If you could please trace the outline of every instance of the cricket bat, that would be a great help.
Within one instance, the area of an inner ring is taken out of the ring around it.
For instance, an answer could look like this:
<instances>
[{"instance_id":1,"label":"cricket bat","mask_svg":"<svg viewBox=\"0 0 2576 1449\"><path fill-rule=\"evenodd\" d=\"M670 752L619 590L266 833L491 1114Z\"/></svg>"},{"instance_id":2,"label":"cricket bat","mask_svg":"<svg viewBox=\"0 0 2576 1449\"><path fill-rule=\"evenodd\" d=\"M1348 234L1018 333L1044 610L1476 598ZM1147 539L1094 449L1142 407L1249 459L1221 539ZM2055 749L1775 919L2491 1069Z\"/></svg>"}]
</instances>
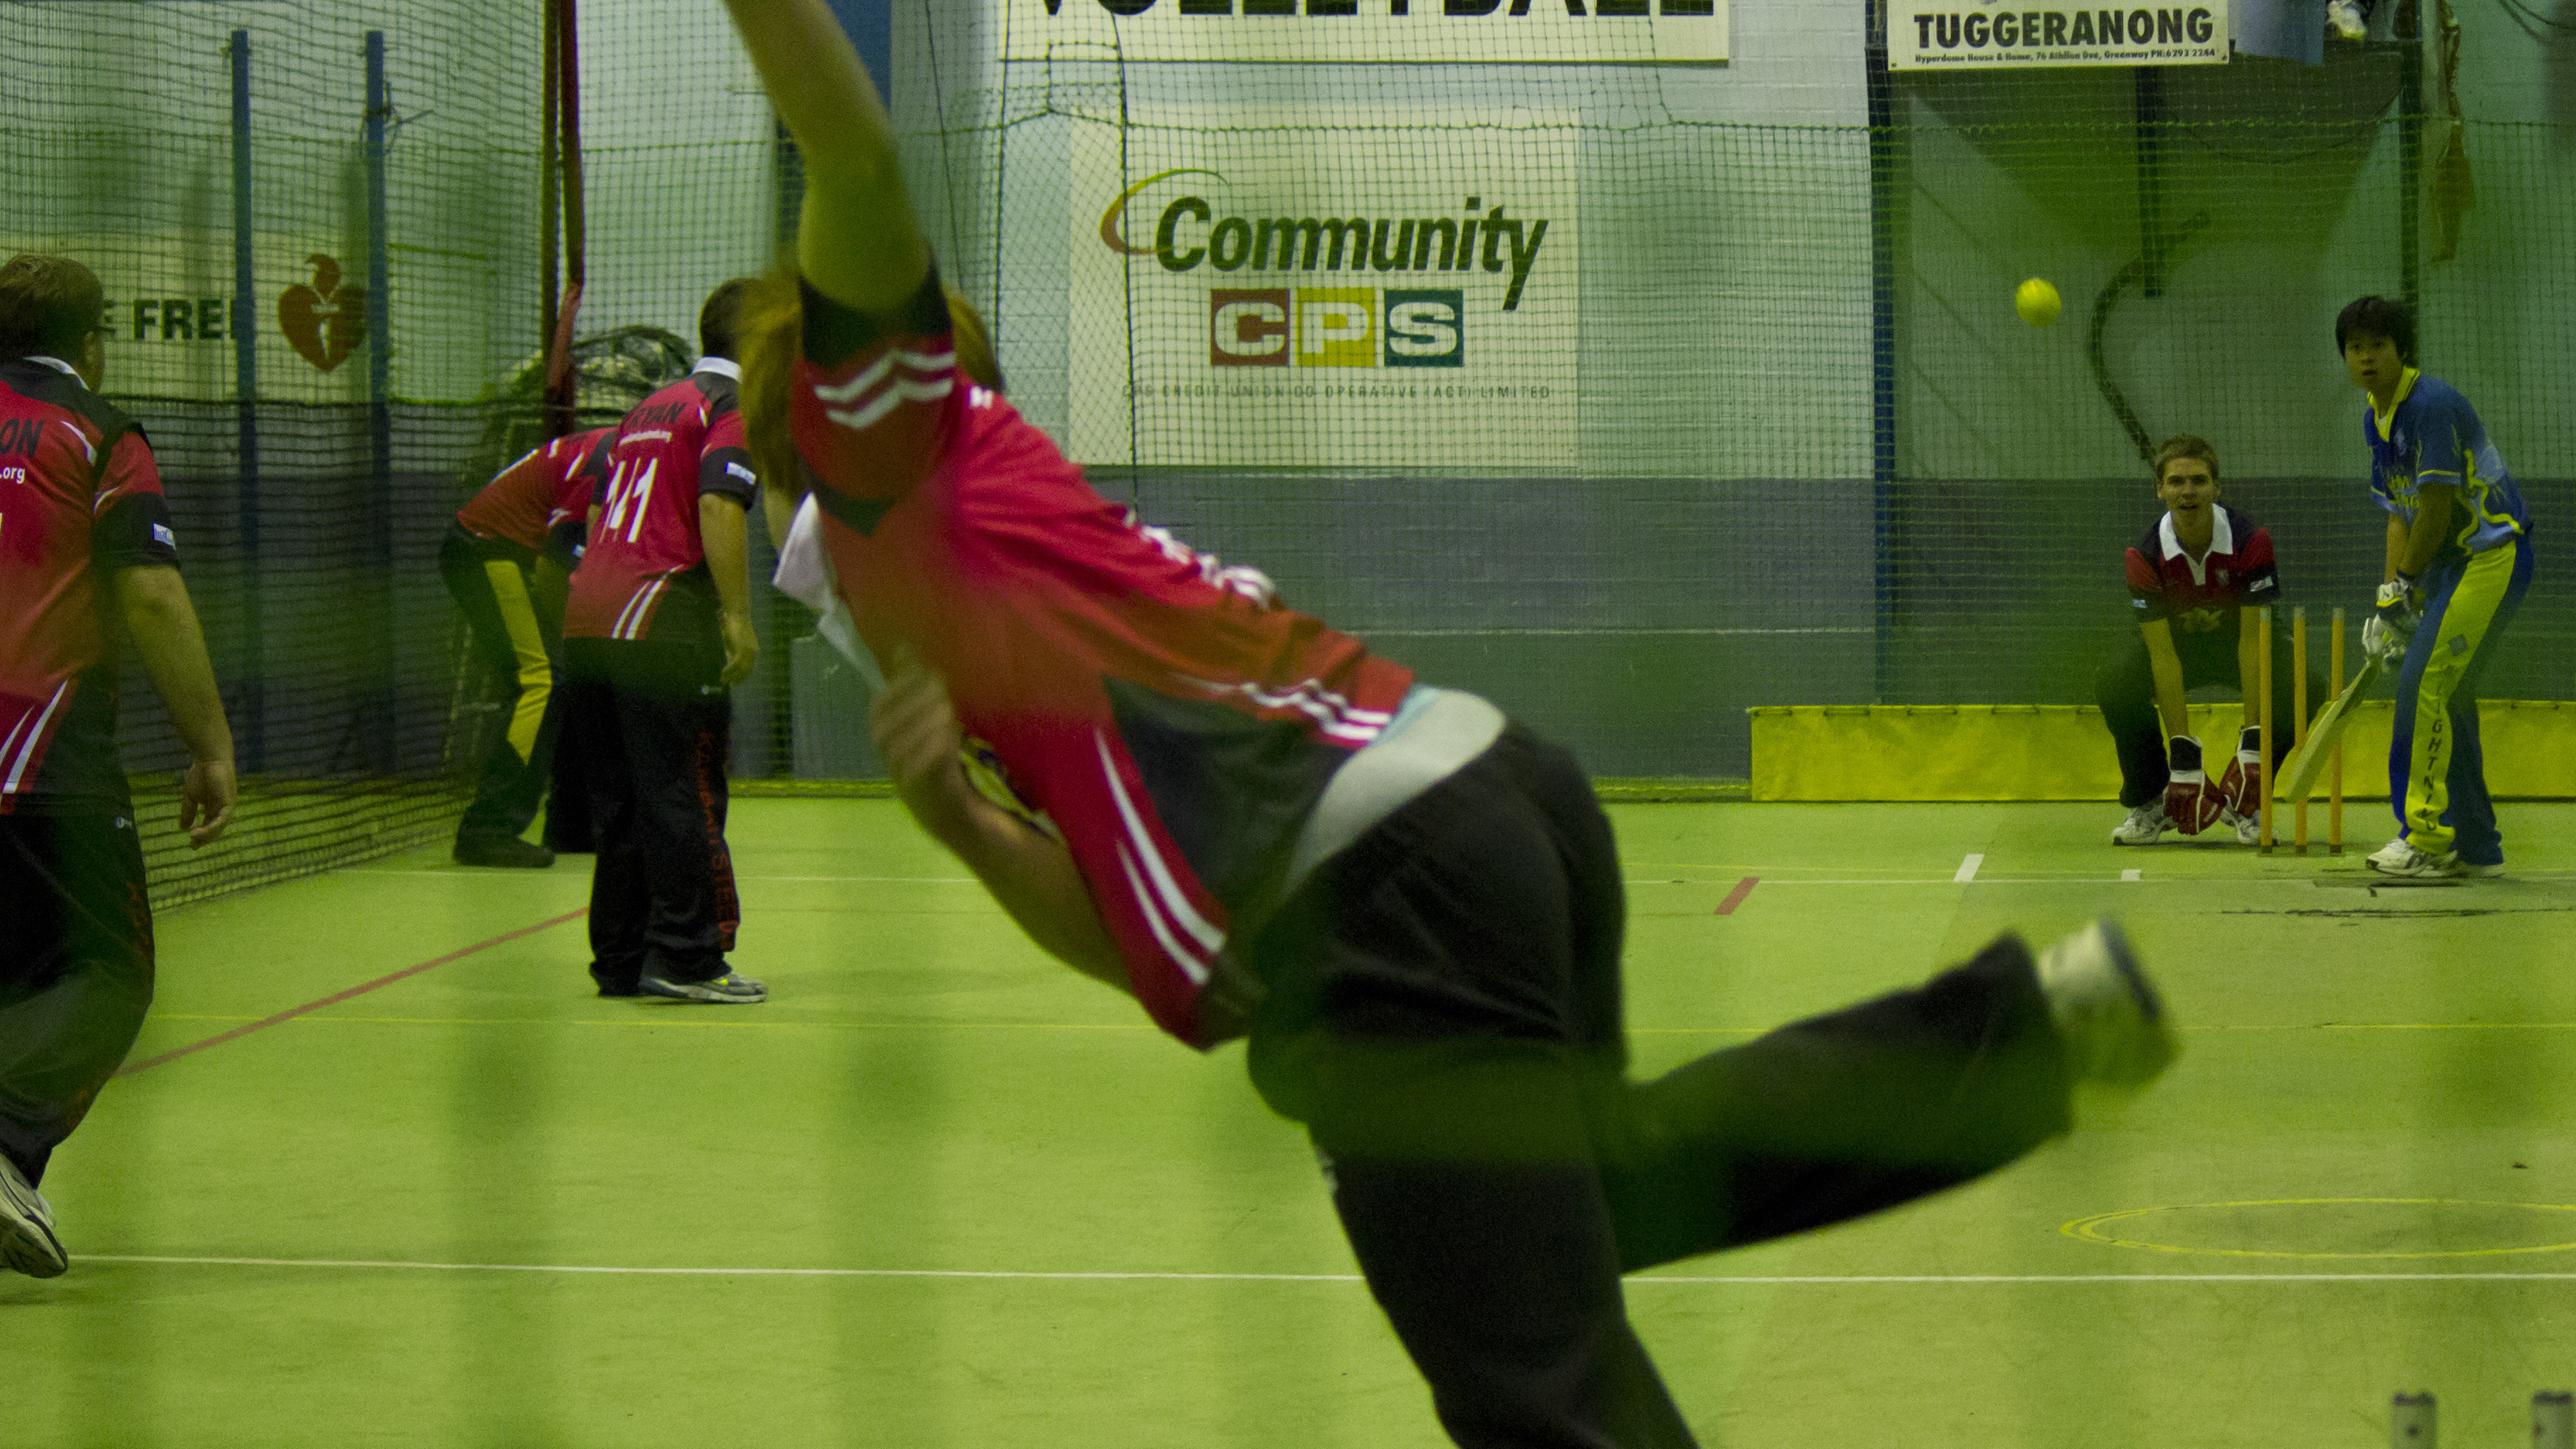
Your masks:
<instances>
[{"instance_id":1,"label":"cricket bat","mask_svg":"<svg viewBox=\"0 0 2576 1449\"><path fill-rule=\"evenodd\" d=\"M2341 694L2312 720L2306 741L2291 762L2278 797L2292 803L2304 800L2313 792L2335 750L2336 741L2348 717L2349 708L2366 692L2380 674L2381 662L2375 657L2366 657L2359 670Z\"/></svg>"}]
</instances>

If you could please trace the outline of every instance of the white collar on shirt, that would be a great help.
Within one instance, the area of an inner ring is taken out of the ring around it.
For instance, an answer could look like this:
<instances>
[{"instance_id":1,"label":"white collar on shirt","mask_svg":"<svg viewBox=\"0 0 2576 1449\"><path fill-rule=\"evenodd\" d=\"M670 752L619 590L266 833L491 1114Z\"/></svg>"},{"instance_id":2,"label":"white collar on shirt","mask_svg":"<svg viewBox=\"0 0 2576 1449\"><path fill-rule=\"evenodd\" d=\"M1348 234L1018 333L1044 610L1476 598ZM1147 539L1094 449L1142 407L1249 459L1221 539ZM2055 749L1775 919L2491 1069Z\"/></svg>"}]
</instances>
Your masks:
<instances>
[{"instance_id":1,"label":"white collar on shirt","mask_svg":"<svg viewBox=\"0 0 2576 1449\"><path fill-rule=\"evenodd\" d=\"M2234 553L2234 542L2227 510L2215 507L2210 553L2230 554ZM2159 523L2159 536L2163 557L2169 559L2183 555L2184 551L2177 538L2172 515L2169 511Z\"/></svg>"},{"instance_id":2,"label":"white collar on shirt","mask_svg":"<svg viewBox=\"0 0 2576 1449\"><path fill-rule=\"evenodd\" d=\"M76 379L80 376L77 369L69 363L50 355L36 354L28 354L27 360L49 366Z\"/></svg>"},{"instance_id":3,"label":"white collar on shirt","mask_svg":"<svg viewBox=\"0 0 2576 1449\"><path fill-rule=\"evenodd\" d=\"M741 368L739 363L733 360L719 357L704 357L693 367L693 372L712 372L739 382L741 378Z\"/></svg>"}]
</instances>

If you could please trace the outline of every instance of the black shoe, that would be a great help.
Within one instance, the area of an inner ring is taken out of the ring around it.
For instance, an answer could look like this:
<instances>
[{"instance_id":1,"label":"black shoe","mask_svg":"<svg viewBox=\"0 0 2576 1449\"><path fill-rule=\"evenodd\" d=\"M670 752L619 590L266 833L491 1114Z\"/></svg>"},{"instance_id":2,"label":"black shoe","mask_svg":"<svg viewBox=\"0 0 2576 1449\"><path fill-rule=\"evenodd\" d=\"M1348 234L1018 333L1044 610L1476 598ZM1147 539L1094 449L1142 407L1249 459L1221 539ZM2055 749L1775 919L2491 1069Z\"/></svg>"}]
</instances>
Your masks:
<instances>
[{"instance_id":1,"label":"black shoe","mask_svg":"<svg viewBox=\"0 0 2576 1449\"><path fill-rule=\"evenodd\" d=\"M679 982L648 975L641 977L638 984L640 993L686 1001L713 1004L756 1004L766 1000L765 985L727 970L722 976L700 981Z\"/></svg>"},{"instance_id":2,"label":"black shoe","mask_svg":"<svg viewBox=\"0 0 2576 1449\"><path fill-rule=\"evenodd\" d=\"M520 868L549 868L555 863L555 852L515 837L483 836L459 836L453 850L453 859L460 865L481 867Z\"/></svg>"},{"instance_id":3,"label":"black shoe","mask_svg":"<svg viewBox=\"0 0 2576 1449\"><path fill-rule=\"evenodd\" d=\"M636 973L605 972L596 962L589 967L589 972L597 985L597 995L606 998L630 998L642 994L638 986Z\"/></svg>"}]
</instances>

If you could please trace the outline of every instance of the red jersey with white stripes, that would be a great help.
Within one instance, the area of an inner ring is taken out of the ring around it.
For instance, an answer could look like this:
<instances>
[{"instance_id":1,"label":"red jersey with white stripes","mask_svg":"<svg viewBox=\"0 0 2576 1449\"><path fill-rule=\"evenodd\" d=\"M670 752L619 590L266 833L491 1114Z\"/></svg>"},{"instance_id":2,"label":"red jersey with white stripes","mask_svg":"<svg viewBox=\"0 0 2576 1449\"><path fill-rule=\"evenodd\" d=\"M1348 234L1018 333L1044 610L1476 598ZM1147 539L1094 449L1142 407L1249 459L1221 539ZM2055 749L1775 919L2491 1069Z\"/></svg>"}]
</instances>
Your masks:
<instances>
[{"instance_id":1,"label":"red jersey with white stripes","mask_svg":"<svg viewBox=\"0 0 2576 1449\"><path fill-rule=\"evenodd\" d=\"M133 420L96 397L68 369L49 359L22 357L0 362L0 812L125 811L130 797L114 741L120 620L106 575L125 566L176 564L175 540L155 461L145 437Z\"/></svg>"},{"instance_id":2,"label":"red jersey with white stripes","mask_svg":"<svg viewBox=\"0 0 2576 1449\"><path fill-rule=\"evenodd\" d=\"M706 576L698 509L702 494L719 493L747 508L758 490L736 404L739 366L723 358L706 358L690 376L653 394L626 415L599 478L587 548L572 576L563 628L564 638L645 639L673 588Z\"/></svg>"},{"instance_id":3,"label":"red jersey with white stripes","mask_svg":"<svg viewBox=\"0 0 2576 1449\"><path fill-rule=\"evenodd\" d=\"M485 485L457 514L458 524L479 539L536 553L545 549L550 532L561 523L584 516L595 484L590 469L603 458L618 430L614 425L558 438L520 458Z\"/></svg>"},{"instance_id":4,"label":"red jersey with white stripes","mask_svg":"<svg viewBox=\"0 0 2576 1449\"><path fill-rule=\"evenodd\" d=\"M1160 1026L1185 1042L1204 1045L1197 1000L1232 929L1273 907L1295 834L1335 770L1387 725L1413 682L1411 673L1313 619L1279 606L1266 576L1197 552L1096 494L1046 435L957 369L945 300L934 275L914 299L894 336L809 289L792 408L793 433L826 517L825 539L858 631L881 658L906 645L946 679L968 746L972 774L1065 840L1124 959L1134 992Z\"/></svg>"}]
</instances>

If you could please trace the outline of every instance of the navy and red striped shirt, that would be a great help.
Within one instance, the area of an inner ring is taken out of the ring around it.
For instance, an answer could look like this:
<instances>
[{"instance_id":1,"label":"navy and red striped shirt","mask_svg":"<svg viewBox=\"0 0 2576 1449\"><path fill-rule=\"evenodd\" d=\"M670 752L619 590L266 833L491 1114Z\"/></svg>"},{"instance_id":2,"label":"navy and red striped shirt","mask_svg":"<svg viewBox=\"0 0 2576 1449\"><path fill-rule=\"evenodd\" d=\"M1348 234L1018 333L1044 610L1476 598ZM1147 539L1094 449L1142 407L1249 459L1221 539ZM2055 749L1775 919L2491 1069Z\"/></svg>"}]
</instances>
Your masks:
<instances>
[{"instance_id":1,"label":"navy and red striped shirt","mask_svg":"<svg viewBox=\"0 0 2576 1449\"><path fill-rule=\"evenodd\" d=\"M2125 571L2134 617L2139 623L2168 618L2177 633L2192 635L2222 631L2235 638L2240 608L2273 606L2279 602L2279 578L2270 535L2237 509L2216 503L2210 546L2197 560L2178 541L2170 512L2125 552Z\"/></svg>"},{"instance_id":2,"label":"navy and red striped shirt","mask_svg":"<svg viewBox=\"0 0 2576 1449\"><path fill-rule=\"evenodd\" d=\"M114 741L121 621L106 576L123 567L176 564L175 539L155 460L139 425L89 391L67 365L47 357L19 357L0 361L0 812L124 811L131 800Z\"/></svg>"}]
</instances>

